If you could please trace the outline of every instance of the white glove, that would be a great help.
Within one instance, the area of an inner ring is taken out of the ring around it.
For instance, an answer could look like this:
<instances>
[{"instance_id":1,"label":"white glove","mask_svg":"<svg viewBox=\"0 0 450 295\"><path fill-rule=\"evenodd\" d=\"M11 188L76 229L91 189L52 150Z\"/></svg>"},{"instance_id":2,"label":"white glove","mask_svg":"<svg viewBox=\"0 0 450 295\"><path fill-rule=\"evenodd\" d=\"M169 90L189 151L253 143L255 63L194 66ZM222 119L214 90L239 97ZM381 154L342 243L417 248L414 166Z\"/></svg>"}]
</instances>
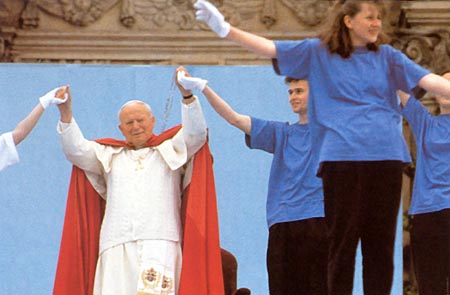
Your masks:
<instances>
[{"instance_id":1,"label":"white glove","mask_svg":"<svg viewBox=\"0 0 450 295\"><path fill-rule=\"evenodd\" d=\"M64 99L58 98L57 99L56 94L61 87L59 87L50 91L43 96L39 98L39 100L43 108L46 109L49 105L54 104L60 104L66 102L68 98L68 94L66 93L64 93Z\"/></svg>"},{"instance_id":2,"label":"white glove","mask_svg":"<svg viewBox=\"0 0 450 295\"><path fill-rule=\"evenodd\" d=\"M206 86L208 82L209 81L200 78L190 77L186 77L185 72L180 70L177 74L177 79L179 83L184 89L189 90L197 90L202 92Z\"/></svg>"},{"instance_id":3,"label":"white glove","mask_svg":"<svg viewBox=\"0 0 450 295\"><path fill-rule=\"evenodd\" d=\"M225 21L224 17L215 6L208 2L204 0L199 0L194 4L194 8L197 9L196 14L196 19L201 21L207 24L219 37L223 38L227 36L230 30L230 24Z\"/></svg>"}]
</instances>

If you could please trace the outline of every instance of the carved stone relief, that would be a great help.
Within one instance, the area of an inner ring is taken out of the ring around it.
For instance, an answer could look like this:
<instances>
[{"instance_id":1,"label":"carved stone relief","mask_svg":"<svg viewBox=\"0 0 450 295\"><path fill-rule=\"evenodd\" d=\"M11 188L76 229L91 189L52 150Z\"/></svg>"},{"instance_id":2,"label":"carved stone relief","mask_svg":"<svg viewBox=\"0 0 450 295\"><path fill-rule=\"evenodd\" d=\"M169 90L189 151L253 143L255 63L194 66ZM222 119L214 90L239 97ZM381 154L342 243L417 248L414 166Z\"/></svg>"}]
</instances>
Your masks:
<instances>
[{"instance_id":1,"label":"carved stone relief","mask_svg":"<svg viewBox=\"0 0 450 295\"><path fill-rule=\"evenodd\" d=\"M196 22L192 6L193 0L28 0L22 15L22 29L35 28L39 26L40 11L58 17L75 26L87 26L93 23L106 14L115 5L120 6L120 21L124 26L130 28L137 25L141 29L151 29L157 27L161 28L166 26L183 30L208 29L202 25ZM291 10L300 23L310 27L318 25L325 19L333 0L310 0L306 1L288 0L224 0L222 1L212 1L232 24L238 26L243 22L258 16L261 22L268 28L275 24L279 18L277 4L281 4ZM0 7L0 11L8 11ZM23 6L21 2L15 1Z\"/></svg>"},{"instance_id":2,"label":"carved stone relief","mask_svg":"<svg viewBox=\"0 0 450 295\"><path fill-rule=\"evenodd\" d=\"M14 27L18 27L20 19L20 14L23 9L24 5L21 1L9 0L4 0L0 2L0 62L6 61L9 55L12 38L14 35L9 30L4 28Z\"/></svg>"},{"instance_id":3,"label":"carved stone relief","mask_svg":"<svg viewBox=\"0 0 450 295\"><path fill-rule=\"evenodd\" d=\"M135 26L139 29L150 30L157 28L188 30L198 29L199 25L196 23L194 13L191 7L192 5L190 1L182 0L155 0L151 1L147 0L123 0L122 2L120 19L122 24L130 29Z\"/></svg>"},{"instance_id":4,"label":"carved stone relief","mask_svg":"<svg viewBox=\"0 0 450 295\"><path fill-rule=\"evenodd\" d=\"M192 1L184 0L30 0L27 4L26 8L22 16L23 22L27 24L22 28L35 28L39 26L39 10L58 17L71 24L77 26L87 26L95 22L107 13L116 4L120 10L120 20L123 26L130 28L136 26L140 29L145 30L150 30L155 28L178 29L187 30L207 28L195 21L194 11L192 7ZM242 20L246 20L261 12L264 4L261 0L254 0L242 1L230 0L225 2L221 1L213 1L219 8L233 25L239 25ZM273 2L273 0L266 0L265 2Z\"/></svg>"},{"instance_id":5,"label":"carved stone relief","mask_svg":"<svg viewBox=\"0 0 450 295\"><path fill-rule=\"evenodd\" d=\"M333 3L332 1L314 0L307 1L285 0L281 0L282 4L283 3L292 10L293 10L295 14L301 22L310 27L318 25L325 19L328 14L329 10Z\"/></svg>"},{"instance_id":6,"label":"carved stone relief","mask_svg":"<svg viewBox=\"0 0 450 295\"><path fill-rule=\"evenodd\" d=\"M446 28L450 26L450 1L440 0L441 1L429 0L425 0L420 1L414 0L408 1L401 1L402 9L404 16L404 21L402 25L407 28L412 28L419 27L423 28L432 29L438 27Z\"/></svg>"},{"instance_id":7,"label":"carved stone relief","mask_svg":"<svg viewBox=\"0 0 450 295\"><path fill-rule=\"evenodd\" d=\"M52 15L60 17L69 23L79 26L86 26L100 18L103 14L120 0L29 0L25 10L22 16L24 28L34 27L38 27L39 15L39 9Z\"/></svg>"},{"instance_id":8,"label":"carved stone relief","mask_svg":"<svg viewBox=\"0 0 450 295\"><path fill-rule=\"evenodd\" d=\"M18 27L21 14L21 12L25 5L22 1L12 0L3 0L1 1L0 2L0 28L4 26Z\"/></svg>"},{"instance_id":9,"label":"carved stone relief","mask_svg":"<svg viewBox=\"0 0 450 295\"><path fill-rule=\"evenodd\" d=\"M393 46L402 51L409 57L417 63L425 67L438 74L450 70L450 29L439 29L431 31L410 30L406 31L400 30L393 42ZM425 105L435 114L437 110L437 106L434 99L431 94L427 94L422 100Z\"/></svg>"},{"instance_id":10,"label":"carved stone relief","mask_svg":"<svg viewBox=\"0 0 450 295\"><path fill-rule=\"evenodd\" d=\"M8 56L3 53L3 59L15 62L87 62L97 61L124 63L175 63L179 62L180 48L184 46L183 50L190 50L191 58L184 54L184 58L195 63L222 64L248 63L253 64L269 63L262 58L241 49L234 48L214 36L206 25L195 20L195 13L192 5L196 0L27 0L23 0L21 12L19 16L20 22L10 26L17 33ZM331 1L310 0L306 1L282 0L213 0L229 22L233 25L254 31L274 39L291 38L300 39L324 19L326 10L332 5ZM160 45L155 45L156 41L164 45L165 54L158 52L158 57L149 60L148 50L154 48L160 49ZM96 47L108 47L103 56L97 52ZM111 59L106 53L115 50L117 54ZM125 55L131 51L140 51L133 57ZM64 43L56 53L54 48L60 43ZM291 30L286 32L285 25ZM205 52L212 53L207 55L205 60ZM122 55L124 59L116 58ZM190 40L197 41L190 44Z\"/></svg>"},{"instance_id":11,"label":"carved stone relief","mask_svg":"<svg viewBox=\"0 0 450 295\"><path fill-rule=\"evenodd\" d=\"M181 48L193 56L194 63L221 64L247 63L252 64L267 64L267 61L215 37L204 24L196 21L192 5L196 0L3 0L0 4L0 36L2 40L1 60L29 62L49 61L54 62L92 61L114 63L132 62L139 63L175 63L180 61L177 56ZM299 39L314 36L329 14L334 0L245 0L211 0L233 25L252 31L272 39ZM450 1L388 1L390 5L384 30L393 37L393 44L417 62L437 72L442 65L448 64L448 46L449 32L442 28L450 26ZM165 51L164 55L159 53L157 58L150 58L147 51L162 47ZM116 51L115 56L100 56L95 46L107 49L102 52ZM65 43L58 52L52 52L58 43ZM136 56L126 56L132 48Z\"/></svg>"}]
</instances>

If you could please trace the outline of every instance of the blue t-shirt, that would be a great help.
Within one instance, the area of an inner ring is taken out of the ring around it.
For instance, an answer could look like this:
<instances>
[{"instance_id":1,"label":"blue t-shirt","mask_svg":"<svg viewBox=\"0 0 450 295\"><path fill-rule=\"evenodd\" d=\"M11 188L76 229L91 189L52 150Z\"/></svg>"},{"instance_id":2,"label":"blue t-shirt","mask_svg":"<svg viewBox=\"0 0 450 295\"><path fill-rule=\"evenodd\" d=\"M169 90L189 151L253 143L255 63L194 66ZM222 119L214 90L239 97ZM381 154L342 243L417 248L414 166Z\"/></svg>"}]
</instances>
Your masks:
<instances>
[{"instance_id":1,"label":"blue t-shirt","mask_svg":"<svg viewBox=\"0 0 450 295\"><path fill-rule=\"evenodd\" d=\"M417 155L416 168L411 205L409 209L409 214L418 214L439 211L445 209L450 208L450 115L445 115L433 116L428 111L420 102L411 97L403 110L403 114L408 121L415 136L417 148Z\"/></svg>"},{"instance_id":2,"label":"blue t-shirt","mask_svg":"<svg viewBox=\"0 0 450 295\"><path fill-rule=\"evenodd\" d=\"M318 162L318 154L311 149L311 138L308 125L295 124L291 125L287 123L268 121L255 118L251 118L251 136L246 138L247 145L253 149L259 149L273 154L273 158L270 173L266 208L267 222L269 227L276 223L293 221L324 216L324 208L322 182L320 178L316 177L315 172Z\"/></svg>"},{"instance_id":3,"label":"blue t-shirt","mask_svg":"<svg viewBox=\"0 0 450 295\"><path fill-rule=\"evenodd\" d=\"M397 160L405 162L411 161L402 133L402 122L401 111L396 91L400 89L409 93L429 71L421 67L413 62L401 52L387 45L381 45L378 51L370 51L365 47L357 47L349 58L344 59L337 54L330 54L328 50L319 39L308 39L301 41L276 41L277 63L280 74L301 79L307 79L309 83L309 119L315 147L319 149L319 162L330 161L364 161Z\"/></svg>"}]
</instances>

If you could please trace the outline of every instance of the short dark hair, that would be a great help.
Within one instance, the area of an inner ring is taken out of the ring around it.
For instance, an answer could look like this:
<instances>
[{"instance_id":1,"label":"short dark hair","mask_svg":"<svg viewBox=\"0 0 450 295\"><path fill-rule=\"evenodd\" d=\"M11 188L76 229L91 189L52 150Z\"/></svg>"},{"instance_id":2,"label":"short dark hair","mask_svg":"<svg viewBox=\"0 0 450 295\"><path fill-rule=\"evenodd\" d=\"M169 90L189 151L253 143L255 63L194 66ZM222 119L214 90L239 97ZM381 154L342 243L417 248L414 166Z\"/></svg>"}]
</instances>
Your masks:
<instances>
[{"instance_id":1,"label":"short dark hair","mask_svg":"<svg viewBox=\"0 0 450 295\"><path fill-rule=\"evenodd\" d=\"M300 79L286 76L285 78L285 82L286 84L290 84L291 82L295 82L303 80L306 80L304 79Z\"/></svg>"}]
</instances>

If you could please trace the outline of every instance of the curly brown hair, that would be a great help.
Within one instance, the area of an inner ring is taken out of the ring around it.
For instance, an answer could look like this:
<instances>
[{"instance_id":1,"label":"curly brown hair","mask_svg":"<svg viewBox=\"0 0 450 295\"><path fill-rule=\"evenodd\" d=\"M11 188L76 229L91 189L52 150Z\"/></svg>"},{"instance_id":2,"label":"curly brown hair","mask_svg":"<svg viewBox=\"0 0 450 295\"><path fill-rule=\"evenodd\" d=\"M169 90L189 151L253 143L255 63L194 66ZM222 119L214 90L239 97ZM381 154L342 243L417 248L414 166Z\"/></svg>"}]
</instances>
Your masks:
<instances>
[{"instance_id":1,"label":"curly brown hair","mask_svg":"<svg viewBox=\"0 0 450 295\"><path fill-rule=\"evenodd\" d=\"M376 5L382 15L384 15L385 9L383 0L338 0L333 9L332 15L329 19L329 21L325 26L319 37L331 53L338 53L341 57L346 58L350 57L354 49L351 40L349 31L344 22L344 18L346 15L353 17L361 11L361 4L366 3ZM385 34L381 32L376 42L368 44L367 48L372 51L377 51L380 45L388 43L388 38Z\"/></svg>"}]
</instances>

